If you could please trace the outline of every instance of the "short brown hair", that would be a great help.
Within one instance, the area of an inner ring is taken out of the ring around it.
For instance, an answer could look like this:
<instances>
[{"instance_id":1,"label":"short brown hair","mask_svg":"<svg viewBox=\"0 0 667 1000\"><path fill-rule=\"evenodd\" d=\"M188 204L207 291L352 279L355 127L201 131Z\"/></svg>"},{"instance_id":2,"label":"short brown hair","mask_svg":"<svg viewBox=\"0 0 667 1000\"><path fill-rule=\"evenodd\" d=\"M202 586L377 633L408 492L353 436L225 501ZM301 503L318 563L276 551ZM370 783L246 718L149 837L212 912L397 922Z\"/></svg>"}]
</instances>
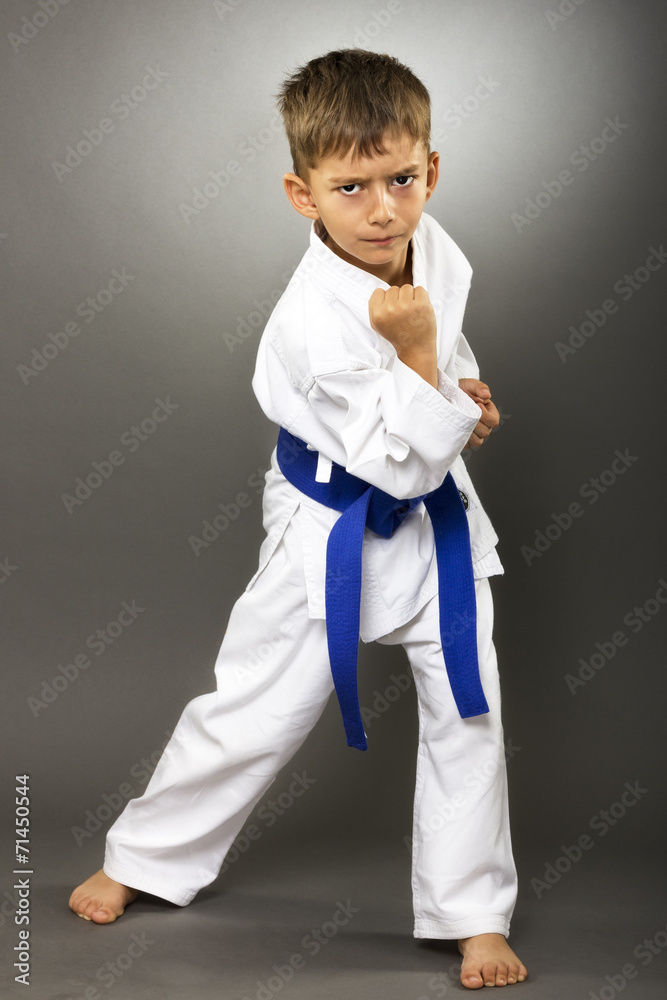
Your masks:
<instances>
[{"instance_id":1,"label":"short brown hair","mask_svg":"<svg viewBox=\"0 0 667 1000\"><path fill-rule=\"evenodd\" d=\"M430 146L430 99L428 91L410 69L391 56L358 49L342 49L313 59L286 79L278 95L278 106L284 122L293 161L294 173L307 181L307 170L316 166L318 160L327 155L345 155L350 149L362 156L385 152L382 142L385 135L407 135L415 142L422 141L428 153Z\"/></svg>"}]
</instances>

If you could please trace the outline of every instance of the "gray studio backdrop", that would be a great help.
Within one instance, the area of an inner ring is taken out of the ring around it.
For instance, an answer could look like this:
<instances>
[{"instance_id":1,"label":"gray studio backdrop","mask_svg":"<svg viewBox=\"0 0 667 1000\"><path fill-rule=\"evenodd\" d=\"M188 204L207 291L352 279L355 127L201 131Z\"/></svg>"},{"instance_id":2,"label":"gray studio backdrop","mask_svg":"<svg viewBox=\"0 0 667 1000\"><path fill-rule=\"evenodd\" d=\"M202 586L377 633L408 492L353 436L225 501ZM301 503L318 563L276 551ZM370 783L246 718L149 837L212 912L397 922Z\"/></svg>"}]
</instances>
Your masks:
<instances>
[{"instance_id":1,"label":"gray studio backdrop","mask_svg":"<svg viewBox=\"0 0 667 1000\"><path fill-rule=\"evenodd\" d=\"M292 166L272 98L286 72L327 49L356 45L392 53L414 68L433 94L433 144L442 154L441 183L428 208L460 245L475 269L465 328L502 413L502 426L469 464L499 534L506 573L494 585L515 846L524 895L544 905L596 855L611 867L629 852L650 862L664 845L662 799L667 556L664 543L664 296L667 230L664 188L664 9L657 2L609 0L347 0L343 2L34 0L3 5L0 15L2 102L1 268L3 517L0 538L4 706L2 812L12 835L14 775L30 775L35 876L68 887L100 864L105 831L127 797L141 792L185 701L212 688L212 666L232 605L254 571L261 538L261 482L276 436L250 391L256 348L267 316L308 244L308 224L287 204L280 178ZM361 650L361 700L371 711L367 755L346 749L335 703L275 787L272 801L307 769L309 790L262 827L264 851L347 836L354 817L357 850L405 851L406 881L416 734L414 694L402 651L374 646ZM12 887L12 852L3 854L0 889ZM627 939L627 952L660 927L645 926ZM584 837L587 850L576 863L562 852Z\"/></svg>"}]
</instances>

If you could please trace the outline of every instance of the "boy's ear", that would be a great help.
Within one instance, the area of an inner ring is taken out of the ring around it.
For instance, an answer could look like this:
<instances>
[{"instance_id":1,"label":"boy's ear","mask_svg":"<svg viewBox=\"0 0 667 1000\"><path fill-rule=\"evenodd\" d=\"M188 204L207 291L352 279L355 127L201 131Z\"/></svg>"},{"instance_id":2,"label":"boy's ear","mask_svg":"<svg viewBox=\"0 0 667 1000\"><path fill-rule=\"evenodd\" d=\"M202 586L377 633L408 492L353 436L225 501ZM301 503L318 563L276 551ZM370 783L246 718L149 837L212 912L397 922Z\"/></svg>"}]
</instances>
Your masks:
<instances>
[{"instance_id":1,"label":"boy's ear","mask_svg":"<svg viewBox=\"0 0 667 1000\"><path fill-rule=\"evenodd\" d=\"M288 199L297 212L310 219L315 220L320 218L319 212L312 197L309 187L303 180L293 173L286 173L283 178L283 183Z\"/></svg>"},{"instance_id":2,"label":"boy's ear","mask_svg":"<svg viewBox=\"0 0 667 1000\"><path fill-rule=\"evenodd\" d=\"M439 176L439 154L436 150L429 153L426 180L427 189L426 200L430 198L436 187Z\"/></svg>"}]
</instances>

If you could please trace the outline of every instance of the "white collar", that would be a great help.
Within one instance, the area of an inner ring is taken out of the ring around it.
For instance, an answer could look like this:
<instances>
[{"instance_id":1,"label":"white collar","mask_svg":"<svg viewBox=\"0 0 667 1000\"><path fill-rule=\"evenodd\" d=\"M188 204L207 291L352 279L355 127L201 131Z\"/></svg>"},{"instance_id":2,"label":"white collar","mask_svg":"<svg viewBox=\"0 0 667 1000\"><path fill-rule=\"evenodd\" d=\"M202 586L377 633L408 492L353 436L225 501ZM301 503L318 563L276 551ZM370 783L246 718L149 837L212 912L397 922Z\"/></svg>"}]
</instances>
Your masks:
<instances>
[{"instance_id":1,"label":"white collar","mask_svg":"<svg viewBox=\"0 0 667 1000\"><path fill-rule=\"evenodd\" d=\"M365 306L374 289L381 288L386 290L391 286L383 280L344 260L332 251L324 242L326 232L320 220L314 220L311 226L310 239L310 251L320 266L313 271L312 276L316 282L341 299L350 299L359 300L362 296ZM413 286L421 285L428 290L424 268L424 258L421 240L423 223L421 219L412 238L412 258Z\"/></svg>"}]
</instances>

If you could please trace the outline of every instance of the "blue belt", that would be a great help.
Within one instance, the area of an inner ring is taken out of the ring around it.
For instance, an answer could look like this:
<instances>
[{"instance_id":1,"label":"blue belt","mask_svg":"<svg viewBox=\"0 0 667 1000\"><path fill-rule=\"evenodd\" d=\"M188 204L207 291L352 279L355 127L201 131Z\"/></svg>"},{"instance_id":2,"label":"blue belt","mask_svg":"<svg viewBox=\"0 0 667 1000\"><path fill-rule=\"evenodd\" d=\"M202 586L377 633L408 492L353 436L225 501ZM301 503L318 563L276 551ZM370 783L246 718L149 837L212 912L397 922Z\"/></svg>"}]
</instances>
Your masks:
<instances>
[{"instance_id":1,"label":"blue belt","mask_svg":"<svg viewBox=\"0 0 667 1000\"><path fill-rule=\"evenodd\" d=\"M325 599L328 649L334 684L342 714L348 746L363 750L368 749L359 707L357 684L357 657L360 627L361 567L364 527L388 539L411 511L423 501L433 525L439 586L439 624L447 674L460 716L466 718L489 712L480 679L477 652L475 589L467 517L459 491L450 472L436 491L408 500L399 500L347 472L344 467L333 462L329 483L315 481L319 453L308 449L305 442L280 428L277 446L278 464L285 478L308 497L343 513L331 530L327 543Z\"/></svg>"}]
</instances>

